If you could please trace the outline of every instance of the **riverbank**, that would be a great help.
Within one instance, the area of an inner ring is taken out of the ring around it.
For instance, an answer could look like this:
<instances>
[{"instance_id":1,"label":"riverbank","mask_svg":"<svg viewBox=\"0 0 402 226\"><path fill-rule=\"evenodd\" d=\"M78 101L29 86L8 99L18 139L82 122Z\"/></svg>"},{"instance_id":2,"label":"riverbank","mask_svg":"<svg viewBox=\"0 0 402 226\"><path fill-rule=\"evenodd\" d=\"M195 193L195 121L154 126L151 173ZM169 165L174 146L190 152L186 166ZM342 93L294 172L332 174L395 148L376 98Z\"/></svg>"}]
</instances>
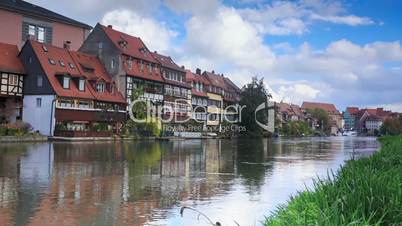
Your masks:
<instances>
[{"instance_id":1,"label":"riverbank","mask_svg":"<svg viewBox=\"0 0 402 226\"><path fill-rule=\"evenodd\" d=\"M401 187L402 181L402 136L396 137L388 137L380 138L381 146L380 151L369 157L347 161L343 167L331 179L315 181L313 188L302 192L288 201L287 205L281 206L269 217L265 220L265 225L378 225L399 225L402 221L402 212L400 208L402 205L402 191Z\"/></svg>"},{"instance_id":2,"label":"riverbank","mask_svg":"<svg viewBox=\"0 0 402 226\"><path fill-rule=\"evenodd\" d=\"M5 143L10 142L8 143L23 142L44 142L48 140L48 137L40 135L34 134L26 134L28 135L16 136L0 136L0 141L1 143Z\"/></svg>"}]
</instances>

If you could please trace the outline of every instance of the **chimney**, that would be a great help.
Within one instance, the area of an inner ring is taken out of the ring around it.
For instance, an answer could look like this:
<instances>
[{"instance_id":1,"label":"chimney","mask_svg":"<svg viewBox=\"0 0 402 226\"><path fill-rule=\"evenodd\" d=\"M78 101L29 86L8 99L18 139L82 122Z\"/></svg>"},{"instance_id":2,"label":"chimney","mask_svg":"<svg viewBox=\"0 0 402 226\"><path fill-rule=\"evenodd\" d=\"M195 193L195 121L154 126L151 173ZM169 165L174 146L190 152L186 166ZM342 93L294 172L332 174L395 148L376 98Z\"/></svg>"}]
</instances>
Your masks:
<instances>
[{"instance_id":1,"label":"chimney","mask_svg":"<svg viewBox=\"0 0 402 226\"><path fill-rule=\"evenodd\" d=\"M201 69L197 68L196 70L196 74L201 75Z\"/></svg>"},{"instance_id":2,"label":"chimney","mask_svg":"<svg viewBox=\"0 0 402 226\"><path fill-rule=\"evenodd\" d=\"M185 66L183 65L182 64L181 69L185 69Z\"/></svg>"},{"instance_id":3,"label":"chimney","mask_svg":"<svg viewBox=\"0 0 402 226\"><path fill-rule=\"evenodd\" d=\"M159 52L155 51L153 52L156 54Z\"/></svg>"},{"instance_id":4,"label":"chimney","mask_svg":"<svg viewBox=\"0 0 402 226\"><path fill-rule=\"evenodd\" d=\"M63 45L64 48L68 50L70 50L71 46L71 41L65 41Z\"/></svg>"},{"instance_id":5,"label":"chimney","mask_svg":"<svg viewBox=\"0 0 402 226\"><path fill-rule=\"evenodd\" d=\"M213 70L210 72L213 74L215 74L215 71Z\"/></svg>"},{"instance_id":6,"label":"chimney","mask_svg":"<svg viewBox=\"0 0 402 226\"><path fill-rule=\"evenodd\" d=\"M113 26L111 25L106 26L110 29L113 29Z\"/></svg>"}]
</instances>

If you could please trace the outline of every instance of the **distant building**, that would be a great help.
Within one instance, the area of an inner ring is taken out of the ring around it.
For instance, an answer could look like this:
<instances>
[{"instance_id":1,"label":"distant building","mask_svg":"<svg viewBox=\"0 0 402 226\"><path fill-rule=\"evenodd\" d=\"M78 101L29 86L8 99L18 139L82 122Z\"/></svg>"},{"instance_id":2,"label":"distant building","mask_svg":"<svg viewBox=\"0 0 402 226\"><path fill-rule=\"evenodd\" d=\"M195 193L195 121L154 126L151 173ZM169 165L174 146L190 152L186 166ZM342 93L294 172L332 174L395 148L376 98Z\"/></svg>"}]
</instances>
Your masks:
<instances>
[{"instance_id":1,"label":"distant building","mask_svg":"<svg viewBox=\"0 0 402 226\"><path fill-rule=\"evenodd\" d=\"M344 113L343 112L343 117L345 124L344 128L347 130L352 130L356 129L356 122L358 119L359 112L359 108L355 107L347 107Z\"/></svg>"},{"instance_id":2,"label":"distant building","mask_svg":"<svg viewBox=\"0 0 402 226\"><path fill-rule=\"evenodd\" d=\"M305 109L310 109L312 110L317 109L321 109L327 112L331 120L331 134L336 134L340 131L339 130L343 129L343 125L344 123L342 115L336 108L335 105L328 103L305 102L304 103L303 101L302 108Z\"/></svg>"},{"instance_id":3,"label":"distant building","mask_svg":"<svg viewBox=\"0 0 402 226\"><path fill-rule=\"evenodd\" d=\"M23 83L25 72L24 68L18 57L18 47L15 45L0 43L0 74L1 78L0 89L0 123L13 122L17 120L21 119L22 113Z\"/></svg>"},{"instance_id":4,"label":"distant building","mask_svg":"<svg viewBox=\"0 0 402 226\"><path fill-rule=\"evenodd\" d=\"M209 81L209 83L206 88L207 93L208 97L208 109L207 109L209 117L207 119L207 125L210 126L217 126L222 122L223 104L224 89L225 83L223 77L223 76L217 74L216 75L214 71L209 72L205 71L202 75L203 76Z\"/></svg>"},{"instance_id":5,"label":"distant building","mask_svg":"<svg viewBox=\"0 0 402 226\"><path fill-rule=\"evenodd\" d=\"M60 47L64 45L69 45L72 50L77 50L82 44L88 35L92 27L86 24L77 21L28 2L20 0L0 0L0 42L16 45L20 48L28 38L36 41Z\"/></svg>"},{"instance_id":6,"label":"distant building","mask_svg":"<svg viewBox=\"0 0 402 226\"><path fill-rule=\"evenodd\" d=\"M239 114L240 108L239 104L240 100L240 95L241 91L239 87L232 82L229 78L225 77L223 77L224 81L224 86L223 105L223 109L224 119L226 119L230 122L237 122L239 119Z\"/></svg>"},{"instance_id":7,"label":"distant building","mask_svg":"<svg viewBox=\"0 0 402 226\"><path fill-rule=\"evenodd\" d=\"M178 122L184 122L190 117L191 105L191 87L186 81L186 72L184 68L180 67L173 61L171 57L160 54L156 52L151 53L155 59L160 62L161 68L161 73L164 79L164 93L163 102L164 110L162 118L169 119L169 124L175 124Z\"/></svg>"},{"instance_id":8,"label":"distant building","mask_svg":"<svg viewBox=\"0 0 402 226\"><path fill-rule=\"evenodd\" d=\"M126 119L125 109L126 103L122 95L117 91L116 86L97 57L90 55L29 40L21 50L20 58L26 70L24 89L24 97L23 120L31 124L34 129L47 136L77 136L82 137L105 136L111 136L113 130L116 133Z\"/></svg>"},{"instance_id":9,"label":"distant building","mask_svg":"<svg viewBox=\"0 0 402 226\"><path fill-rule=\"evenodd\" d=\"M192 119L193 119L203 123L202 124L206 126L207 119L208 97L206 90L206 89L209 85L209 81L203 76L201 74L201 70L197 68L196 73L194 73L189 70L187 70L186 77L187 82L191 85L192 88L191 93L192 115Z\"/></svg>"},{"instance_id":10,"label":"distant building","mask_svg":"<svg viewBox=\"0 0 402 226\"><path fill-rule=\"evenodd\" d=\"M370 109L366 108L364 109L360 109L358 115L358 121L356 121L356 127L359 133L371 133L375 130L379 130L382 124L382 123L386 118L391 117L395 114L394 113L390 111L386 111L385 112L383 108Z\"/></svg>"},{"instance_id":11,"label":"distant building","mask_svg":"<svg viewBox=\"0 0 402 226\"><path fill-rule=\"evenodd\" d=\"M367 131L368 134L373 134L373 135L379 132L381 127L383 123L382 119L379 117L375 115L369 115L365 120L364 126Z\"/></svg>"}]
</instances>

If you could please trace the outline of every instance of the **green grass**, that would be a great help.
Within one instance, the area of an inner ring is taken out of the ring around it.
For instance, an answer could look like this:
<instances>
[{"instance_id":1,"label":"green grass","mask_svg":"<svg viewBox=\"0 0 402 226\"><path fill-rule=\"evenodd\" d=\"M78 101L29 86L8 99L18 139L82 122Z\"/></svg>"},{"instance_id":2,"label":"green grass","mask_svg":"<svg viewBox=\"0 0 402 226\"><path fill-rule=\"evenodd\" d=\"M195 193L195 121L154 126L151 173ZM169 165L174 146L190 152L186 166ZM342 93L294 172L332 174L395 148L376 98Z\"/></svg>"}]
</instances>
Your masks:
<instances>
[{"instance_id":1,"label":"green grass","mask_svg":"<svg viewBox=\"0 0 402 226\"><path fill-rule=\"evenodd\" d=\"M281 206L269 217L265 220L264 225L398 225L402 225L402 136L381 138L381 150L369 157L349 161L335 174L325 180L319 179L316 180L312 189L301 192L296 196L291 198L286 205Z\"/></svg>"}]
</instances>

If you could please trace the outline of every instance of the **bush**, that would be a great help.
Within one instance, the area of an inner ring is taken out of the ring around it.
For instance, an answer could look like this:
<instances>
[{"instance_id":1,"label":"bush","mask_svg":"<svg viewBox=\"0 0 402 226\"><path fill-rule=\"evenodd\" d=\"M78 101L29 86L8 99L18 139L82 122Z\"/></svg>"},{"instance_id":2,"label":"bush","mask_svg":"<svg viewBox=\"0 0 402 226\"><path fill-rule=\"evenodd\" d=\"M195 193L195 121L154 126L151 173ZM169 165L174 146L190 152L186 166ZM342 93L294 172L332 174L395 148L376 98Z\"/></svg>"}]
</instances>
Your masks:
<instances>
[{"instance_id":1,"label":"bush","mask_svg":"<svg viewBox=\"0 0 402 226\"><path fill-rule=\"evenodd\" d=\"M10 123L0 127L0 135L3 136L21 136L29 133L32 129L31 125L27 123L19 121L15 123Z\"/></svg>"}]
</instances>

